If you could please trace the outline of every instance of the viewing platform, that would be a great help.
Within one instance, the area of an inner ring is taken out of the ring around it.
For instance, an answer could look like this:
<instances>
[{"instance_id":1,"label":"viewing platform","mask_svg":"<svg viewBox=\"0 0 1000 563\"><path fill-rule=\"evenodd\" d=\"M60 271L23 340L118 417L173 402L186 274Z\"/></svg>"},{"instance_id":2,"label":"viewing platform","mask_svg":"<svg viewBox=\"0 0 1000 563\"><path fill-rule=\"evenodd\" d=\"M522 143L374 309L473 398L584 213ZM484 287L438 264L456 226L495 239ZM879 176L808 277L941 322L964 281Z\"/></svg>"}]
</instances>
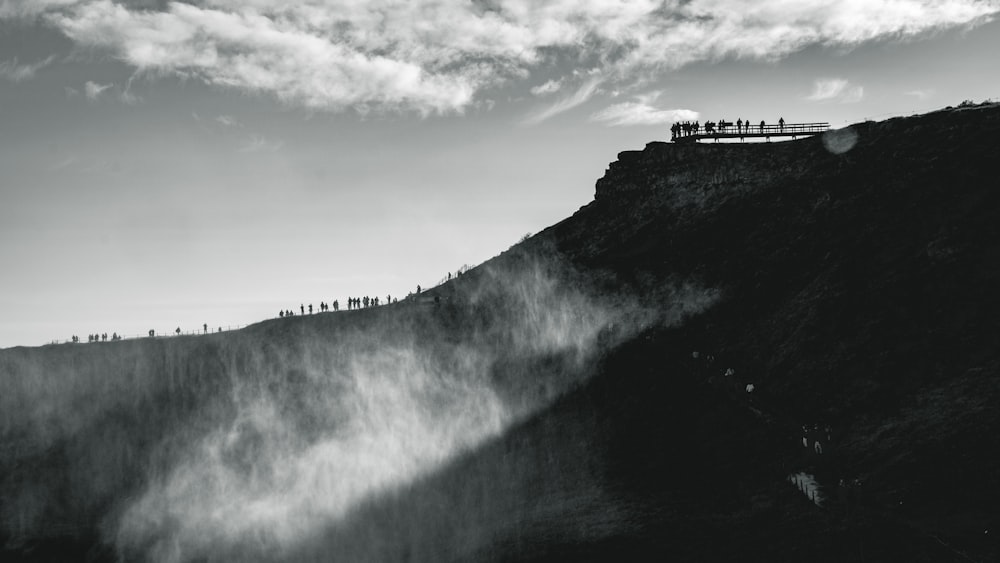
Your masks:
<instances>
[{"instance_id":1,"label":"viewing platform","mask_svg":"<svg viewBox=\"0 0 1000 563\"><path fill-rule=\"evenodd\" d=\"M745 125L739 130L735 124L728 122L714 124L709 122L700 128L686 131L682 128L672 132L672 141L676 143L694 143L704 139L714 139L715 143L720 139L737 139L743 141L749 138L762 138L768 141L773 137L789 137L793 138L809 136L825 132L831 129L828 122L817 123L773 124L757 125L751 124Z\"/></svg>"}]
</instances>

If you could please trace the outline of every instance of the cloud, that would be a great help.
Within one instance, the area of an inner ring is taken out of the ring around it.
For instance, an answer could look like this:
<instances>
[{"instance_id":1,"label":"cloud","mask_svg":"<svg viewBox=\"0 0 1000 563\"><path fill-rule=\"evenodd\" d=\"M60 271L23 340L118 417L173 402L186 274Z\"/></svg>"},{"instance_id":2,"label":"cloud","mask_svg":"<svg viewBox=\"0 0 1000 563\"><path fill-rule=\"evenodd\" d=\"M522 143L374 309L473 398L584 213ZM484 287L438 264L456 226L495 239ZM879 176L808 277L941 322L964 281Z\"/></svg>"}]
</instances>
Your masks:
<instances>
[{"instance_id":1,"label":"cloud","mask_svg":"<svg viewBox=\"0 0 1000 563\"><path fill-rule=\"evenodd\" d=\"M88 81L85 83L84 90L85 94L88 100L95 101L100 97L102 93L112 87L113 83L105 84L99 84L92 81Z\"/></svg>"},{"instance_id":2,"label":"cloud","mask_svg":"<svg viewBox=\"0 0 1000 563\"><path fill-rule=\"evenodd\" d=\"M492 96L490 90L520 82L538 71L562 73L534 89L536 96L554 92L564 79L577 83L581 69L597 68L610 91L625 89L694 62L736 58L774 61L809 46L849 48L868 41L903 39L939 29L976 26L1000 14L1000 0L872 0L847 2L767 0L636 0L628 2L601 0L537 2L533 0L492 0L488 3L429 0L380 0L371 2L202 0L186 2L153 2L149 0L0 0L0 18L34 17L68 37L79 47L106 53L153 77L177 76L228 89L271 96L291 106L323 111L459 113Z\"/></svg>"},{"instance_id":3,"label":"cloud","mask_svg":"<svg viewBox=\"0 0 1000 563\"><path fill-rule=\"evenodd\" d=\"M0 61L0 77L1 77L16 83L32 79L39 70L51 64L55 57L54 55L34 63L26 64L19 64L16 56L13 60Z\"/></svg>"},{"instance_id":4,"label":"cloud","mask_svg":"<svg viewBox=\"0 0 1000 563\"><path fill-rule=\"evenodd\" d=\"M556 115L574 108L584 103L593 96L601 82L601 78L591 78L584 82L576 92L541 110L531 115L522 122L526 125L534 125L546 120Z\"/></svg>"},{"instance_id":5,"label":"cloud","mask_svg":"<svg viewBox=\"0 0 1000 563\"><path fill-rule=\"evenodd\" d=\"M530 89L531 94L538 96L542 96L554 93L560 89L562 85L561 81L555 80L550 80L542 84L534 87Z\"/></svg>"},{"instance_id":6,"label":"cloud","mask_svg":"<svg viewBox=\"0 0 1000 563\"><path fill-rule=\"evenodd\" d=\"M251 134L239 147L237 151L243 153L276 152L282 149L284 145L284 141L279 140L273 141L266 139L263 135Z\"/></svg>"},{"instance_id":7,"label":"cloud","mask_svg":"<svg viewBox=\"0 0 1000 563\"><path fill-rule=\"evenodd\" d=\"M215 121L225 127L241 127L242 125L235 117L228 115L220 115L215 118Z\"/></svg>"},{"instance_id":8,"label":"cloud","mask_svg":"<svg viewBox=\"0 0 1000 563\"><path fill-rule=\"evenodd\" d=\"M904 95L911 96L916 98L922 101L927 99L934 95L934 89L918 89L905 92L904 91Z\"/></svg>"},{"instance_id":9,"label":"cloud","mask_svg":"<svg viewBox=\"0 0 1000 563\"><path fill-rule=\"evenodd\" d=\"M642 102L627 102L612 105L591 115L591 121L599 121L611 126L658 125L682 121L693 121L699 118L698 112L685 109L679 109L661 110Z\"/></svg>"},{"instance_id":10,"label":"cloud","mask_svg":"<svg viewBox=\"0 0 1000 563\"><path fill-rule=\"evenodd\" d=\"M838 101L842 103L855 103L860 101L864 95L864 91L862 86L852 86L848 80L842 79L819 79L814 82L813 92L805 98L810 101Z\"/></svg>"}]
</instances>

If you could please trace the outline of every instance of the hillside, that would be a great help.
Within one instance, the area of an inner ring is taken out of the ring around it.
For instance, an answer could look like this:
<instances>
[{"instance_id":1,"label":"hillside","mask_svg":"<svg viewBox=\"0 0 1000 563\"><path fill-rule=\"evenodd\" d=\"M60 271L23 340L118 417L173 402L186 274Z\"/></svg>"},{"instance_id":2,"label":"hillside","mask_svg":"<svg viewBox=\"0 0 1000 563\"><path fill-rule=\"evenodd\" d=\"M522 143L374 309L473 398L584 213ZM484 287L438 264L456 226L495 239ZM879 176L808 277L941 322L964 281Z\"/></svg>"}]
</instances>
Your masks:
<instances>
[{"instance_id":1,"label":"hillside","mask_svg":"<svg viewBox=\"0 0 1000 563\"><path fill-rule=\"evenodd\" d=\"M1000 210L995 164L1000 132L1000 106L984 105L857 125L819 137L775 144L650 145L622 153L596 185L595 200L577 213L455 280L394 306L266 321L233 333L1 350L0 526L4 560L303 561L560 561L564 560L797 561L992 561L1000 557L998 415ZM788 482L798 472L814 476L823 495L818 507Z\"/></svg>"}]
</instances>

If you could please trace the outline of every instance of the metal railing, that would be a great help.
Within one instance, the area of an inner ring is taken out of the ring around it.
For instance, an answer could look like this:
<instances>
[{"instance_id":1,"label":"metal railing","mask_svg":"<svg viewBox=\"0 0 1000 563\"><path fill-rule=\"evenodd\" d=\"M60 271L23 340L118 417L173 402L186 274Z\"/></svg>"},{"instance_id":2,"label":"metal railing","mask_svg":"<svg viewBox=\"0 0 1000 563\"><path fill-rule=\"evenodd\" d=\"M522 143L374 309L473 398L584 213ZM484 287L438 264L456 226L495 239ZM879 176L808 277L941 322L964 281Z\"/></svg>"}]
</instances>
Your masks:
<instances>
[{"instance_id":1,"label":"metal railing","mask_svg":"<svg viewBox=\"0 0 1000 563\"><path fill-rule=\"evenodd\" d=\"M701 125L697 130L686 133L682 131L672 137L673 142L695 142L701 139L758 138L769 138L773 136L788 136L792 137L812 135L828 131L830 126L829 122L778 124L743 124L741 128L730 122L719 122L707 130L705 125Z\"/></svg>"}]
</instances>

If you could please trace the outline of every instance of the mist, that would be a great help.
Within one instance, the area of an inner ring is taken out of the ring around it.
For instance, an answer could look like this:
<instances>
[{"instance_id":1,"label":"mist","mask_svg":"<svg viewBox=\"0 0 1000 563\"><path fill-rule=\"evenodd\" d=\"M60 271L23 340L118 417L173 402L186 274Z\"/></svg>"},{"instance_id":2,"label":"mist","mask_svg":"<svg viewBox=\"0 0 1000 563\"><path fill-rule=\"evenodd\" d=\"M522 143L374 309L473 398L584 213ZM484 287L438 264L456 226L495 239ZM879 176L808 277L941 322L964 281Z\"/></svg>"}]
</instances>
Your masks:
<instances>
[{"instance_id":1,"label":"mist","mask_svg":"<svg viewBox=\"0 0 1000 563\"><path fill-rule=\"evenodd\" d=\"M499 507L518 484L487 485L474 475L456 486L478 491L475 513L445 515L435 502L407 492L467 453L492 441L590 378L603 353L650 325L670 325L713 304L716 292L687 283L659 290L668 297L655 307L633 295L602 292L606 280L584 276L556 258L522 254L491 262L444 285L391 306L268 321L231 333L7 350L0 354L0 373L5 391L0 399L3 444L0 525L12 541L62 534L85 534L96 528L121 559L163 562L307 558L308 546L322 545L324 558L352 560L421 559L410 546L395 554L385 552L384 524L370 525L374 506L394 498L394 518L452 529L452 541L477 550L485 540L462 527L482 526L487 495ZM587 479L583 466L565 469L561 479ZM441 556L426 550L424 561Z\"/></svg>"}]
</instances>

